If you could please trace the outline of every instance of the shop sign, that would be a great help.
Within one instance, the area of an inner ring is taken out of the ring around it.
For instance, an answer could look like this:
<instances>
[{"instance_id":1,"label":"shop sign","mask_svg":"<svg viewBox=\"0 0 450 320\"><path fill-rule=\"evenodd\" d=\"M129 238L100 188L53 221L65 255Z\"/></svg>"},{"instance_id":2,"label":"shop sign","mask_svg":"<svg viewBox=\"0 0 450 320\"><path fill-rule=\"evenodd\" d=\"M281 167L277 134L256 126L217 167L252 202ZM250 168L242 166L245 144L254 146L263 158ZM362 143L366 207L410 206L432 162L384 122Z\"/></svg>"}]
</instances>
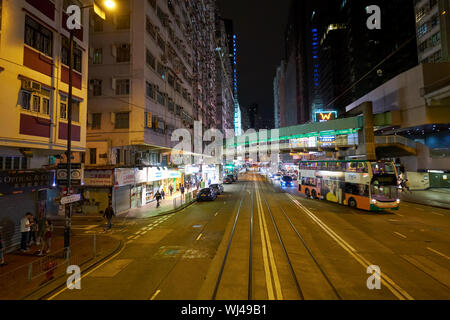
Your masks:
<instances>
[{"instance_id":1,"label":"shop sign","mask_svg":"<svg viewBox=\"0 0 450 320\"><path fill-rule=\"evenodd\" d=\"M51 188L53 184L55 175L54 171L0 171L0 194L10 194L19 193L28 190L35 190L45 188Z\"/></svg>"},{"instance_id":2,"label":"shop sign","mask_svg":"<svg viewBox=\"0 0 450 320\"><path fill-rule=\"evenodd\" d=\"M113 170L85 170L84 173L84 182L85 186L112 186L113 184Z\"/></svg>"},{"instance_id":3,"label":"shop sign","mask_svg":"<svg viewBox=\"0 0 450 320\"><path fill-rule=\"evenodd\" d=\"M168 176L168 178L175 179L181 178L181 172L177 171L169 171Z\"/></svg>"},{"instance_id":4,"label":"shop sign","mask_svg":"<svg viewBox=\"0 0 450 320\"><path fill-rule=\"evenodd\" d=\"M81 185L83 174L81 163L72 163L71 166L71 184L77 186ZM64 163L62 164L58 164L57 172L56 174L56 178L58 185L67 185L67 178L68 164Z\"/></svg>"},{"instance_id":5,"label":"shop sign","mask_svg":"<svg viewBox=\"0 0 450 320\"><path fill-rule=\"evenodd\" d=\"M147 181L147 176L148 168L144 168L141 170L138 168L136 168L135 171L135 176L136 184L141 183L146 183Z\"/></svg>"},{"instance_id":6,"label":"shop sign","mask_svg":"<svg viewBox=\"0 0 450 320\"><path fill-rule=\"evenodd\" d=\"M185 170L185 174L187 175L197 173L200 171L200 168L195 166L186 166Z\"/></svg>"},{"instance_id":7,"label":"shop sign","mask_svg":"<svg viewBox=\"0 0 450 320\"><path fill-rule=\"evenodd\" d=\"M154 167L152 168L148 168L148 175L147 182L159 181L160 180L167 179L167 171L161 170L157 170L159 169Z\"/></svg>"},{"instance_id":8,"label":"shop sign","mask_svg":"<svg viewBox=\"0 0 450 320\"><path fill-rule=\"evenodd\" d=\"M115 170L115 186L117 187L135 184L135 169L133 168L118 168L116 169Z\"/></svg>"},{"instance_id":9,"label":"shop sign","mask_svg":"<svg viewBox=\"0 0 450 320\"><path fill-rule=\"evenodd\" d=\"M75 194L73 195L61 198L61 205L69 204L72 203L77 202L81 200L81 194Z\"/></svg>"}]
</instances>

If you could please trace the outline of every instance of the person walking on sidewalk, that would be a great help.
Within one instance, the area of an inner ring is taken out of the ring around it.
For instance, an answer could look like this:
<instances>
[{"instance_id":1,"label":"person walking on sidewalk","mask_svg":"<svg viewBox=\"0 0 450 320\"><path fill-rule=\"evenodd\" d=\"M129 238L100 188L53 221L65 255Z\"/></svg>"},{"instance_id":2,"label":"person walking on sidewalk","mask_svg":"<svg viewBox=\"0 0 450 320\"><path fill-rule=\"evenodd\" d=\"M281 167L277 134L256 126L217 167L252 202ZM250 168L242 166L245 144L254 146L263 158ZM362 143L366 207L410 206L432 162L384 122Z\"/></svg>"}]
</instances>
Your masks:
<instances>
[{"instance_id":1,"label":"person walking on sidewalk","mask_svg":"<svg viewBox=\"0 0 450 320\"><path fill-rule=\"evenodd\" d=\"M156 199L157 203L156 209L157 208L161 207L160 206L160 202L162 197L160 192L158 191L160 190L158 190L155 195L154 198Z\"/></svg>"},{"instance_id":2,"label":"person walking on sidewalk","mask_svg":"<svg viewBox=\"0 0 450 320\"><path fill-rule=\"evenodd\" d=\"M170 183L169 188L170 196L174 195L173 194L173 185L171 184Z\"/></svg>"},{"instance_id":3,"label":"person walking on sidewalk","mask_svg":"<svg viewBox=\"0 0 450 320\"><path fill-rule=\"evenodd\" d=\"M28 251L28 245L27 247L30 230L31 225L30 221L30 217L33 215L29 212L21 219L20 227L21 235L21 251L24 252Z\"/></svg>"},{"instance_id":4,"label":"person walking on sidewalk","mask_svg":"<svg viewBox=\"0 0 450 320\"><path fill-rule=\"evenodd\" d=\"M163 187L161 190L161 195L162 199L165 199L165 192Z\"/></svg>"},{"instance_id":5,"label":"person walking on sidewalk","mask_svg":"<svg viewBox=\"0 0 450 320\"><path fill-rule=\"evenodd\" d=\"M41 240L41 247L40 251L38 255L42 256L44 252L49 253L51 248L51 242L53 235L53 225L51 221L52 220L46 219L43 232L43 236Z\"/></svg>"},{"instance_id":6,"label":"person walking on sidewalk","mask_svg":"<svg viewBox=\"0 0 450 320\"><path fill-rule=\"evenodd\" d=\"M114 210L113 209L111 205L111 203L109 203L109 204L105 211L103 215L103 217L107 219L107 225L105 230L110 230L112 227L112 223L111 223L113 216L115 216Z\"/></svg>"},{"instance_id":7,"label":"person walking on sidewalk","mask_svg":"<svg viewBox=\"0 0 450 320\"><path fill-rule=\"evenodd\" d=\"M184 199L185 187L183 185L180 187L181 197L183 199Z\"/></svg>"}]
</instances>

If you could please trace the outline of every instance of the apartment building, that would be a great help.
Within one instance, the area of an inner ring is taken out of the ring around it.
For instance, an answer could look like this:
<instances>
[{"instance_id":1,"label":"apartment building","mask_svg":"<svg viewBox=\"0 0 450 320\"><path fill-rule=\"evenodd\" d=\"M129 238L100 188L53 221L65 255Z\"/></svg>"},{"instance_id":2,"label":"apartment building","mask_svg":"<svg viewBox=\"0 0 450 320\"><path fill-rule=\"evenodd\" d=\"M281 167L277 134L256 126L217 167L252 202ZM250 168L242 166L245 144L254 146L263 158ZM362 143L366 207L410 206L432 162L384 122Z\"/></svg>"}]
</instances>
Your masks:
<instances>
[{"instance_id":1,"label":"apartment building","mask_svg":"<svg viewBox=\"0 0 450 320\"><path fill-rule=\"evenodd\" d=\"M91 21L91 48L89 54L89 104L87 144L89 149L85 164L92 165L167 165L170 161L170 151L179 141L171 141L172 132L180 127L192 131L195 120L203 121L204 128L215 127L215 86L214 1L148 0L119 0L114 13L108 14L105 21L94 17Z\"/></svg>"},{"instance_id":2,"label":"apartment building","mask_svg":"<svg viewBox=\"0 0 450 320\"><path fill-rule=\"evenodd\" d=\"M0 89L2 96L0 103L2 114L0 118L0 202L1 211L0 218L9 228L5 230L7 246L13 246L18 240L18 221L27 211L38 214L48 211L52 205L49 194L55 191L54 187L55 176L54 171L48 170L55 157L64 153L67 147L68 112L69 48L69 33L66 27L67 16L65 12L69 4L81 4L75 1L51 0L1 0L0 5ZM84 9L82 19L83 27L75 32L75 61L73 77L72 148L74 152L84 152L86 145L86 130L88 51L88 23L89 11Z\"/></svg>"},{"instance_id":3,"label":"apartment building","mask_svg":"<svg viewBox=\"0 0 450 320\"><path fill-rule=\"evenodd\" d=\"M419 62L422 63L427 63L446 62L450 61L450 37L450 2L447 0L415 0L415 7L417 39Z\"/></svg>"},{"instance_id":4,"label":"apartment building","mask_svg":"<svg viewBox=\"0 0 450 320\"><path fill-rule=\"evenodd\" d=\"M216 86L217 100L216 104L217 110L217 129L218 129L225 134L227 129L234 130L234 114L233 71L230 58L231 50L229 46L229 41L225 26L225 21L218 16L216 18L216 42L217 46L216 51L217 51L216 58Z\"/></svg>"}]
</instances>

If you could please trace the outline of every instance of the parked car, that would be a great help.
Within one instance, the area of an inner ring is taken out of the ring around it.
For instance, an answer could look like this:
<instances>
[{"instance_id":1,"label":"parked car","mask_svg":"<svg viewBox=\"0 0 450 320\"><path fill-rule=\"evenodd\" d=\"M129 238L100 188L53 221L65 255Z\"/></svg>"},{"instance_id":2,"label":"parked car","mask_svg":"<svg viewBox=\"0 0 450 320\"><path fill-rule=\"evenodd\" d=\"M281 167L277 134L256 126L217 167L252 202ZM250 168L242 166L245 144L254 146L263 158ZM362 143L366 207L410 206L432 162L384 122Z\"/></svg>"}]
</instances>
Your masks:
<instances>
[{"instance_id":1,"label":"parked car","mask_svg":"<svg viewBox=\"0 0 450 320\"><path fill-rule=\"evenodd\" d=\"M287 176L287 175L282 177L280 182L282 187L292 187L293 185L293 180L291 176Z\"/></svg>"},{"instance_id":2,"label":"parked car","mask_svg":"<svg viewBox=\"0 0 450 320\"><path fill-rule=\"evenodd\" d=\"M233 182L233 180L229 177L225 177L223 182L225 183L223 184L232 184Z\"/></svg>"},{"instance_id":3,"label":"parked car","mask_svg":"<svg viewBox=\"0 0 450 320\"><path fill-rule=\"evenodd\" d=\"M224 188L222 184L211 184L209 187L213 189L217 195L219 195L223 194L224 190Z\"/></svg>"},{"instance_id":4,"label":"parked car","mask_svg":"<svg viewBox=\"0 0 450 320\"><path fill-rule=\"evenodd\" d=\"M214 201L217 197L217 195L215 191L211 188L203 188L205 189L201 189L197 195L197 201Z\"/></svg>"},{"instance_id":5,"label":"parked car","mask_svg":"<svg viewBox=\"0 0 450 320\"><path fill-rule=\"evenodd\" d=\"M275 179L276 181L281 179L281 174L278 173L274 175L273 177L274 181Z\"/></svg>"}]
</instances>

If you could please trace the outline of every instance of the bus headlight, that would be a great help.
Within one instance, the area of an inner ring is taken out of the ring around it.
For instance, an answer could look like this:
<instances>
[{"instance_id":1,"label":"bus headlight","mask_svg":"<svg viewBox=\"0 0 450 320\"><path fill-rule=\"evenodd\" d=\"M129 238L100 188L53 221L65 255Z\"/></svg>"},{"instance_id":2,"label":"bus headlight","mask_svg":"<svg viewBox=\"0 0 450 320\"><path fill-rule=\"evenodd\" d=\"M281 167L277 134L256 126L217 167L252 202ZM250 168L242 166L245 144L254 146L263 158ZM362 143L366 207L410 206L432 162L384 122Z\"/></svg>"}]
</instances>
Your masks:
<instances>
[{"instance_id":1,"label":"bus headlight","mask_svg":"<svg viewBox=\"0 0 450 320\"><path fill-rule=\"evenodd\" d=\"M374 204L376 204L377 201L375 199L371 199L371 202Z\"/></svg>"},{"instance_id":2,"label":"bus headlight","mask_svg":"<svg viewBox=\"0 0 450 320\"><path fill-rule=\"evenodd\" d=\"M396 202L398 205L400 203L400 199L397 199Z\"/></svg>"}]
</instances>

